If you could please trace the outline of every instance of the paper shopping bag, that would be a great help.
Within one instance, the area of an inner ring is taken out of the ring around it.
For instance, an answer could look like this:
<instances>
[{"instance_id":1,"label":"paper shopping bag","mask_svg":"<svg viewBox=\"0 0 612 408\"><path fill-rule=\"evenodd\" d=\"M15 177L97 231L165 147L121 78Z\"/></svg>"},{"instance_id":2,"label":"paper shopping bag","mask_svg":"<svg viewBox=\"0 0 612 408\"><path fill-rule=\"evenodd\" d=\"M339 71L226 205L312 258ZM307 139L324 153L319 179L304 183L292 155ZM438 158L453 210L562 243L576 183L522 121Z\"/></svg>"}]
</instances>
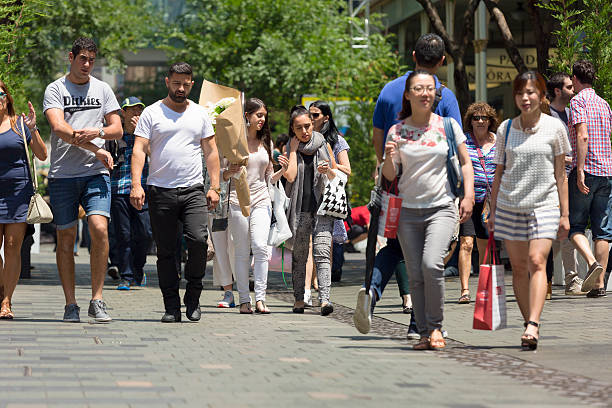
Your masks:
<instances>
[{"instance_id":1,"label":"paper shopping bag","mask_svg":"<svg viewBox=\"0 0 612 408\"><path fill-rule=\"evenodd\" d=\"M385 192L383 192L381 196L381 209L378 227L378 235L393 239L397 237L397 231L399 224L399 219L401 211L402 199L396 195Z\"/></svg>"},{"instance_id":2,"label":"paper shopping bag","mask_svg":"<svg viewBox=\"0 0 612 408\"><path fill-rule=\"evenodd\" d=\"M488 242L487 249L485 253L484 264L480 266L480 272L476 297L473 324L473 329L484 330L498 330L506 327L506 305L504 275L504 266L499 264L499 260L495 260L495 242L492 233ZM491 263L487 265L487 259L490 253Z\"/></svg>"}]
</instances>

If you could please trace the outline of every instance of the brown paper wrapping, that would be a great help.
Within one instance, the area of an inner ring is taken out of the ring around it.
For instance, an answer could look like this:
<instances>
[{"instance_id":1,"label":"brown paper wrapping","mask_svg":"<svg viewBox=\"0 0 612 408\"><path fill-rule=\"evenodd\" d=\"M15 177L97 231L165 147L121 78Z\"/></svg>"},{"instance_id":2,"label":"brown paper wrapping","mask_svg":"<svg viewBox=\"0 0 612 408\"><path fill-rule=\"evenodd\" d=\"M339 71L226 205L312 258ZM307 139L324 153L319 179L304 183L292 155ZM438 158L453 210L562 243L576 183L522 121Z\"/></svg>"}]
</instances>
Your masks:
<instances>
[{"instance_id":1,"label":"brown paper wrapping","mask_svg":"<svg viewBox=\"0 0 612 408\"><path fill-rule=\"evenodd\" d=\"M238 164L244 166L248 164L249 151L246 136L246 129L242 101L242 93L235 89L220 85L204 80L201 91L199 104L205 106L208 104L215 104L220 100L227 97L231 97L236 98L236 101L216 117L215 132L215 139L217 147L223 156L232 164ZM242 214L245 216L250 216L250 196L248 184L245 170L235 182L235 187Z\"/></svg>"}]
</instances>

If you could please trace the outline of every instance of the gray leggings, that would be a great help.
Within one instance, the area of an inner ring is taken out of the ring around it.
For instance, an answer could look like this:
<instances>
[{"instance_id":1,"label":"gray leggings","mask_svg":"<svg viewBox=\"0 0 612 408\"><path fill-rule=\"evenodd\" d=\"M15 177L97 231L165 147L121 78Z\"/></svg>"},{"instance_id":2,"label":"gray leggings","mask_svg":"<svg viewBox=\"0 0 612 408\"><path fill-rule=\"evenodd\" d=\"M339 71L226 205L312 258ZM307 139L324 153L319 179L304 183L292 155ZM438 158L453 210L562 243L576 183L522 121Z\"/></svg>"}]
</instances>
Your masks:
<instances>
[{"instance_id":1,"label":"gray leggings","mask_svg":"<svg viewBox=\"0 0 612 408\"><path fill-rule=\"evenodd\" d=\"M331 255L333 222L333 218L326 216L319 216L305 212L301 212L298 216L298 226L295 233L292 257L292 276L294 296L296 301L302 301L304 297L306 265L309 251L309 238L312 234L313 250L313 256L316 266L320 297L322 302L329 302L330 297L331 275L331 267L330 263Z\"/></svg>"},{"instance_id":2,"label":"gray leggings","mask_svg":"<svg viewBox=\"0 0 612 408\"><path fill-rule=\"evenodd\" d=\"M443 318L444 294L444 280L443 276L444 264L443 260L448 250L458 217L456 206L452 202L446 206L433 208L420 209L402 208L398 231L398 236L404 256L408 275L415 319L420 336L428 336L435 329L441 329Z\"/></svg>"}]
</instances>

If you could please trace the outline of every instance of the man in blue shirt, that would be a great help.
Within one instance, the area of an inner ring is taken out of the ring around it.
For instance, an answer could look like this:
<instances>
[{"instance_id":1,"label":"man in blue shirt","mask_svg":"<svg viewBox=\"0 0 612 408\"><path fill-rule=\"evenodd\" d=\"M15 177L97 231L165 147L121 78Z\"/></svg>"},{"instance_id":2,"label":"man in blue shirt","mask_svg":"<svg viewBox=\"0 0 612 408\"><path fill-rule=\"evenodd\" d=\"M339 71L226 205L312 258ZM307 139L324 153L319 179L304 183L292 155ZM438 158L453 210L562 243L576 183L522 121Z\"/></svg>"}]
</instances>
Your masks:
<instances>
[{"instance_id":1,"label":"man in blue shirt","mask_svg":"<svg viewBox=\"0 0 612 408\"><path fill-rule=\"evenodd\" d=\"M370 329L371 317L376 301L381 297L385 287L398 265L403 259L403 254L398 239L388 239L386 246L379 251L376 257L371 284L370 293L366 295L365 288L360 289L354 321L356 326L361 333L368 333ZM415 68L427 71L434 75L436 86L436 100L434 104L434 112L443 117L452 117L461 125L461 115L457 100L453 92L441 84L436 75L437 71L444 61L445 46L442 38L435 34L429 33L423 35L417 40L413 54ZM382 163L386 136L389 129L395 124L399 122L398 115L402 108L402 103L407 77L413 71L409 71L402 76L387 83L378 97L373 118L373 143L378 163ZM412 314L408 335L409 339L420 339ZM404 270L400 278L407 280Z\"/></svg>"},{"instance_id":2,"label":"man in blue shirt","mask_svg":"<svg viewBox=\"0 0 612 408\"><path fill-rule=\"evenodd\" d=\"M146 281L143 269L146 262L146 256L151 243L152 235L147 204L139 211L130 204L131 180L131 159L135 137L133 133L139 118L145 106L138 98L131 96L122 101L121 105L124 122L124 130L123 137L117 141L114 149L115 161L115 167L111 174L111 192L112 196L111 207L111 224L114 228L115 247L117 255L120 280L117 290L129 290L132 285L142 286ZM142 185L145 186L148 172L148 164L145 162L142 174Z\"/></svg>"}]
</instances>

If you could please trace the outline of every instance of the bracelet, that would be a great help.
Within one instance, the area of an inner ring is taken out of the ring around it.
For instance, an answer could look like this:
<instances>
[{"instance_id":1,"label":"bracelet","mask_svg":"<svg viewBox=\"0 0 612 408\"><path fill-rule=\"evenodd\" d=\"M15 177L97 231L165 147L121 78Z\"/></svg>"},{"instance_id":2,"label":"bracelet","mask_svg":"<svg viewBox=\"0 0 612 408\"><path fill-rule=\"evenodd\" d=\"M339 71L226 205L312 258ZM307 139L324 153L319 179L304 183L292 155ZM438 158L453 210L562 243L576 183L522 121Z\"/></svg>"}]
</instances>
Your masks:
<instances>
[{"instance_id":1,"label":"bracelet","mask_svg":"<svg viewBox=\"0 0 612 408\"><path fill-rule=\"evenodd\" d=\"M35 125L33 129L29 129L31 133L34 132L38 132L39 130L39 128Z\"/></svg>"},{"instance_id":2,"label":"bracelet","mask_svg":"<svg viewBox=\"0 0 612 408\"><path fill-rule=\"evenodd\" d=\"M212 187L212 186L208 189L214 191L220 196L221 192L221 188L219 187Z\"/></svg>"}]
</instances>

